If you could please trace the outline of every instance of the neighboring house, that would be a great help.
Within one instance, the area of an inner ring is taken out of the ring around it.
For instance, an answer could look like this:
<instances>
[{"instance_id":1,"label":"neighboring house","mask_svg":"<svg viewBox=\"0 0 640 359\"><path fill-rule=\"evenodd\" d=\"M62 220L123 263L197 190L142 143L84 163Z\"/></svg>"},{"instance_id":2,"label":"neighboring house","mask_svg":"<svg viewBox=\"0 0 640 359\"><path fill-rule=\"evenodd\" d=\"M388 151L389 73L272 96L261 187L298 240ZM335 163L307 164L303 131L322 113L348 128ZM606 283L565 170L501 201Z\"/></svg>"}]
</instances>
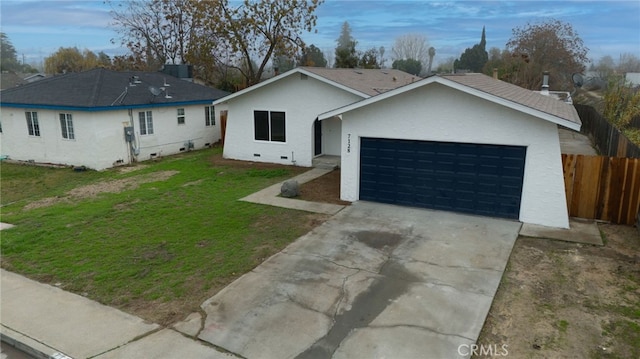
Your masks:
<instances>
[{"instance_id":1,"label":"neighboring house","mask_svg":"<svg viewBox=\"0 0 640 359\"><path fill-rule=\"evenodd\" d=\"M300 67L213 102L213 106L225 105L228 110L228 115L225 136L224 157L241 160L310 166L314 157L320 155L341 155L341 124L339 119L331 119L321 122L317 121L317 116L321 113L362 100L421 79L398 70L386 69L339 69Z\"/></svg>"},{"instance_id":2,"label":"neighboring house","mask_svg":"<svg viewBox=\"0 0 640 359\"><path fill-rule=\"evenodd\" d=\"M528 223L565 228L569 227L558 131L558 125L578 131L582 124L573 106L557 100L481 74L461 74L436 76L318 115L321 121L341 121L341 198L348 201L365 200L515 219Z\"/></svg>"},{"instance_id":3,"label":"neighboring house","mask_svg":"<svg viewBox=\"0 0 640 359\"><path fill-rule=\"evenodd\" d=\"M7 71L2 71L0 78L0 89L4 90L5 89L11 88L28 83L43 79L46 77L45 75L40 73L32 74L18 73Z\"/></svg>"},{"instance_id":4,"label":"neighboring house","mask_svg":"<svg viewBox=\"0 0 640 359\"><path fill-rule=\"evenodd\" d=\"M220 140L220 130L218 116L211 103L229 93L200 85L157 72L117 72L104 69L95 69L89 71L56 76L2 91L0 95L0 141L1 155L13 160L79 166L100 170L115 166L209 146Z\"/></svg>"},{"instance_id":5,"label":"neighboring house","mask_svg":"<svg viewBox=\"0 0 640 359\"><path fill-rule=\"evenodd\" d=\"M635 72L635 73L634 73L629 72L625 73L625 82L631 86L635 87L636 86L640 86L640 73Z\"/></svg>"}]
</instances>

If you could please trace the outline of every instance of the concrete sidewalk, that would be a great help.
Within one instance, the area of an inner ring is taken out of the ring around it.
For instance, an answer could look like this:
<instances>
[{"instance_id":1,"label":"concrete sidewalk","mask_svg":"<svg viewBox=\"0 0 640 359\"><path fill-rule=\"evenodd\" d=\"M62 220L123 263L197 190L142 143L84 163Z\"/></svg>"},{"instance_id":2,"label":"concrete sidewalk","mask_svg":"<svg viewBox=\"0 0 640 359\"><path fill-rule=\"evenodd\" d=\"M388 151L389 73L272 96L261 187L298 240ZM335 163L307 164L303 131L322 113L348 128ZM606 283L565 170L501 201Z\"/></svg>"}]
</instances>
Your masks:
<instances>
[{"instance_id":1,"label":"concrete sidewalk","mask_svg":"<svg viewBox=\"0 0 640 359\"><path fill-rule=\"evenodd\" d=\"M279 197L282 182L266 188L260 191L240 199L242 201L293 209L317 213L333 215L342 210L346 206L327 203L312 202L302 200ZM314 168L291 179L296 181L300 184L305 183L324 175L330 173L333 169Z\"/></svg>"},{"instance_id":2,"label":"concrete sidewalk","mask_svg":"<svg viewBox=\"0 0 640 359\"><path fill-rule=\"evenodd\" d=\"M175 331L168 329L162 329L159 325L146 322L139 318L49 285L43 284L4 270L0 270L0 317L2 325L0 331L4 345L11 345L37 358L161 358L235 358L197 340L190 339Z\"/></svg>"}]
</instances>

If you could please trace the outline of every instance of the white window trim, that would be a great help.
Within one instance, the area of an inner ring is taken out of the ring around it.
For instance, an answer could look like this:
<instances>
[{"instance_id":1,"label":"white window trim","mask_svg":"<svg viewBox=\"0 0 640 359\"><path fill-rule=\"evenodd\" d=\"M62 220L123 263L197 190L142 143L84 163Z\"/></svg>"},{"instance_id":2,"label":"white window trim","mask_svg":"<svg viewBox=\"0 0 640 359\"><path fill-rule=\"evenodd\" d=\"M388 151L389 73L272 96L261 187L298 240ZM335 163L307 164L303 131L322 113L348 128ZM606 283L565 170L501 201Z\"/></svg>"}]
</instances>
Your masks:
<instances>
[{"instance_id":1,"label":"white window trim","mask_svg":"<svg viewBox=\"0 0 640 359\"><path fill-rule=\"evenodd\" d=\"M215 106L211 105L207 105L209 106L205 106L205 127L212 127L216 126L216 121ZM209 122L207 125L207 113L209 116Z\"/></svg>"},{"instance_id":2,"label":"white window trim","mask_svg":"<svg viewBox=\"0 0 640 359\"><path fill-rule=\"evenodd\" d=\"M59 120L62 139L66 141L75 141L75 131L73 121L73 115L70 113L59 113L59 117L58 115ZM64 116L64 127L66 127L66 129L67 137L64 136L64 131L65 133L63 126L60 116ZM69 126L69 123L71 123L71 126Z\"/></svg>"},{"instance_id":3,"label":"white window trim","mask_svg":"<svg viewBox=\"0 0 640 359\"><path fill-rule=\"evenodd\" d=\"M37 111L25 111L25 121L26 121L28 129L27 133L29 137L41 137L41 133L39 124L38 113ZM33 125L34 121L33 120L33 116L34 112L36 114L37 130L37 134L36 131L36 126ZM31 121L28 121L30 120L26 118L26 113L30 113ZM29 133L33 131L33 134Z\"/></svg>"},{"instance_id":4,"label":"white window trim","mask_svg":"<svg viewBox=\"0 0 640 359\"><path fill-rule=\"evenodd\" d=\"M138 111L138 126L140 127L140 131L139 132L141 136L151 136L155 134L155 130L153 124L153 114L151 110L145 110L143 111ZM144 118L145 122L144 131L146 133L142 133L143 129L140 122L140 114L144 112ZM149 132L149 128L151 128L151 133ZM149 116L151 119L151 121L149 121ZM149 123L151 123L151 126L149 126ZM150 112L150 117L149 115Z\"/></svg>"},{"instance_id":5,"label":"white window trim","mask_svg":"<svg viewBox=\"0 0 640 359\"><path fill-rule=\"evenodd\" d=\"M178 108L176 109L177 119L177 124L180 126L186 125L186 112L185 108ZM179 114L180 110L182 110L182 115ZM180 118L182 118L182 123L180 122Z\"/></svg>"}]
</instances>

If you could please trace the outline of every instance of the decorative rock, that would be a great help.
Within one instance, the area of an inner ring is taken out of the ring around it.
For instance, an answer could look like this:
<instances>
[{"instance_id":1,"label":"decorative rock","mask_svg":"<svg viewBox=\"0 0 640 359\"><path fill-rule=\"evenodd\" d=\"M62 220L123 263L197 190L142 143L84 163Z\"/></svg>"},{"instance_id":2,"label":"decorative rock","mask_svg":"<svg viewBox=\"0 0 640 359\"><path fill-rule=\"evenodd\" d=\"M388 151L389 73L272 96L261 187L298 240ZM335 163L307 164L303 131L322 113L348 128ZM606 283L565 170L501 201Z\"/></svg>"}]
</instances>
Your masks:
<instances>
[{"instance_id":1,"label":"decorative rock","mask_svg":"<svg viewBox=\"0 0 640 359\"><path fill-rule=\"evenodd\" d=\"M290 198L295 197L299 195L299 184L297 181L293 180L289 180L284 182L281 187L281 196L283 197Z\"/></svg>"}]
</instances>

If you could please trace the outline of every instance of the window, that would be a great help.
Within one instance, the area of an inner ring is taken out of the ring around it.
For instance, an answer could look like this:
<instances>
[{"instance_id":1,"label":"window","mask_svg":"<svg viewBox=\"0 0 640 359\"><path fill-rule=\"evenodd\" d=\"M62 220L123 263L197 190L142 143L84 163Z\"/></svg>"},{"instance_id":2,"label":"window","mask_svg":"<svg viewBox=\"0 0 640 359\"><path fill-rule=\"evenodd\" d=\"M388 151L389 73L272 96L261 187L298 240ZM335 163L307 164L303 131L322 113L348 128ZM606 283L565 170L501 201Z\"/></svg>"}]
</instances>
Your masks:
<instances>
[{"instance_id":1,"label":"window","mask_svg":"<svg viewBox=\"0 0 640 359\"><path fill-rule=\"evenodd\" d=\"M140 134L143 135L150 135L154 133L153 128L152 111L147 111L145 112L139 112L139 116Z\"/></svg>"},{"instance_id":2,"label":"window","mask_svg":"<svg viewBox=\"0 0 640 359\"><path fill-rule=\"evenodd\" d=\"M205 106L205 125L208 126L215 126L215 111L214 106Z\"/></svg>"},{"instance_id":3,"label":"window","mask_svg":"<svg viewBox=\"0 0 640 359\"><path fill-rule=\"evenodd\" d=\"M178 108L177 111L177 121L179 125L181 124L185 124L185 112L184 108Z\"/></svg>"},{"instance_id":4,"label":"window","mask_svg":"<svg viewBox=\"0 0 640 359\"><path fill-rule=\"evenodd\" d=\"M40 132L39 127L37 112L25 112L27 123L28 128L28 132L30 136L40 136Z\"/></svg>"},{"instance_id":5,"label":"window","mask_svg":"<svg viewBox=\"0 0 640 359\"><path fill-rule=\"evenodd\" d=\"M62 137L65 139L75 139L72 119L72 115L70 114L59 114L60 121L62 133Z\"/></svg>"},{"instance_id":6,"label":"window","mask_svg":"<svg viewBox=\"0 0 640 359\"><path fill-rule=\"evenodd\" d=\"M267 111L254 111L254 136L255 140L279 142L286 142L285 119L285 112Z\"/></svg>"}]
</instances>

